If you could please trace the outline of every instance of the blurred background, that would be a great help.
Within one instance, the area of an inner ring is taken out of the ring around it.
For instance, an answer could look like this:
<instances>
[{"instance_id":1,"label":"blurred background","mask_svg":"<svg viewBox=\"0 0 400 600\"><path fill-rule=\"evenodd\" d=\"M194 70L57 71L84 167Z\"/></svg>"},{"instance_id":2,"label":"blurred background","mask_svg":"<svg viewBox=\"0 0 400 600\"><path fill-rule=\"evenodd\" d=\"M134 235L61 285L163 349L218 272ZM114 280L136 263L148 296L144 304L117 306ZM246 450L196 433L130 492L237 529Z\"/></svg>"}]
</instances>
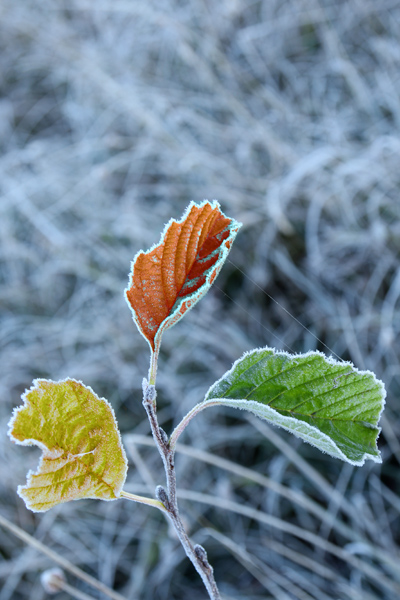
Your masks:
<instances>
[{"instance_id":1,"label":"blurred background","mask_svg":"<svg viewBox=\"0 0 400 600\"><path fill-rule=\"evenodd\" d=\"M133 255L155 243L169 217L179 218L190 200L218 199L225 213L244 223L227 262L211 291L163 340L158 377L159 419L168 432L244 351L267 345L296 352L318 349L353 362L360 369L371 369L386 383L388 398L379 444L384 462L356 468L327 456L282 431L233 410L216 408L199 415L182 436L177 465L181 509L193 540L205 545L224 599L331 600L393 600L400 597L399 538L400 330L400 2L396 0L145 0L0 1L0 295L1 317L0 406L0 516L129 600L204 600L203 585L159 512L133 503L86 500L62 505L42 515L29 512L15 492L29 468L36 469L40 450L13 446L6 436L7 422L22 393L36 377L80 379L113 403L130 460L126 491L150 495L163 478L160 456L148 440L149 429L141 403L141 379L147 375L149 351L133 322L123 296ZM56 562L0 524L0 600L45 600L40 574ZM66 578L80 598L113 598L66 570ZM62 591L60 600L74 597Z\"/></svg>"}]
</instances>

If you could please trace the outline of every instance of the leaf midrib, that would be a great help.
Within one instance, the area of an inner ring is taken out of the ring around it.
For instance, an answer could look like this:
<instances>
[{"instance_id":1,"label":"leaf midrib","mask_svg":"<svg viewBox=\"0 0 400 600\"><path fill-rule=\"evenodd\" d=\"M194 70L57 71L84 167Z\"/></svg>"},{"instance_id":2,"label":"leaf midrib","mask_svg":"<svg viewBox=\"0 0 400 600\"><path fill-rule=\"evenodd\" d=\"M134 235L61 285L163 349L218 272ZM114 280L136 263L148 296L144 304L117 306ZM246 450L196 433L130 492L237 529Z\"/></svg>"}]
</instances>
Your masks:
<instances>
[{"instance_id":1,"label":"leaf midrib","mask_svg":"<svg viewBox=\"0 0 400 600\"><path fill-rule=\"evenodd\" d=\"M327 377L327 373L298 384L278 394L268 402L264 403L257 400L252 400L250 397L259 387L270 382L281 374L285 374L295 369L313 365L318 357L313 357L313 361L308 361L302 364L297 363L286 369L281 370L252 388L252 390L243 398L247 401L253 401L268 406L278 412L285 412L293 415L297 414L304 417L309 417L316 420L336 421L360 423L369 422L365 420L359 420L355 418L351 419L340 419L333 417L315 417L313 413L308 414L295 411L298 407L311 400L309 397L291 409L278 408L271 405L279 397L300 387ZM334 402L318 409L316 412L332 407L347 398L341 398ZM374 390L374 388L367 388L369 389L350 395L347 399L353 398L359 395L367 393ZM263 360L263 356L260 360L246 368L243 372L240 373L240 377L249 370ZM320 398L325 395L332 393L332 389L314 396L316 398ZM333 389L339 389L343 390L353 384L353 380L351 382ZM347 373L338 373L343 376L356 374L349 365L350 371ZM236 385L232 384L225 393L229 393ZM331 375L332 381L337 377L337 372ZM274 355L270 353L267 358Z\"/></svg>"},{"instance_id":2,"label":"leaf midrib","mask_svg":"<svg viewBox=\"0 0 400 600\"><path fill-rule=\"evenodd\" d=\"M344 419L339 419L335 417L316 417L314 413L306 413L296 412L292 409L287 409L272 407L267 403L266 405L278 412L284 412L289 413L294 416L298 415L311 418L315 420L325 421L348 422L360 423L369 422L365 420L359 420L355 418L351 419L352 418ZM370 388L357 393L352 395L349 399L354 397L359 396L368 392L373 391L374 388ZM317 412L333 406L343 400L343 398L335 402L322 408L315 412ZM355 405L360 407L361 404ZM375 426L372 422L371 425ZM261 401L260 404L264 404Z\"/></svg>"},{"instance_id":3,"label":"leaf midrib","mask_svg":"<svg viewBox=\"0 0 400 600\"><path fill-rule=\"evenodd\" d=\"M84 466L86 471L86 475L85 473L68 478L61 481L54 482L49 485L31 487L29 486L23 486L27 489L33 489L37 490L49 488L68 482L83 476L85 477L90 476L104 484L107 487L114 493L114 487L106 482L102 477L102 475L98 475L91 470L89 466L85 465L77 458L77 462ZM69 461L56 470L50 473L56 473L62 470ZM32 474L35 476L45 475L48 474L39 470L39 472ZM62 459L60 456L57 460ZM43 460L48 460L47 458Z\"/></svg>"}]
</instances>

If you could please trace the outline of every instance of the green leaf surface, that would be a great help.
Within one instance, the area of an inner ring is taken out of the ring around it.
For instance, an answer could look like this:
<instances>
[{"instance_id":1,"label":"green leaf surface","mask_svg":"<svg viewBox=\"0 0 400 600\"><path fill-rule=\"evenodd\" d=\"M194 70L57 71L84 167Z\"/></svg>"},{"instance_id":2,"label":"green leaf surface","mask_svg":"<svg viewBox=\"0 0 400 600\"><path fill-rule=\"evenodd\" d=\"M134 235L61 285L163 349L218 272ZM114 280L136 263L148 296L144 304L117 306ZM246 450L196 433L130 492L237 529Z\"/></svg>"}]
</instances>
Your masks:
<instances>
[{"instance_id":1,"label":"green leaf surface","mask_svg":"<svg viewBox=\"0 0 400 600\"><path fill-rule=\"evenodd\" d=\"M383 384L370 371L359 371L350 362L339 362L318 352L294 355L268 348L248 352L218 381L208 391L204 402L221 404L247 410L262 418L291 432L324 452L358 466L363 465L366 458L381 463L380 453L376 444L380 429L377 425L384 406L386 393Z\"/></svg>"},{"instance_id":2,"label":"green leaf surface","mask_svg":"<svg viewBox=\"0 0 400 600\"><path fill-rule=\"evenodd\" d=\"M15 409L9 424L9 435L12 440L21 445L37 445L43 452L36 472L28 472L27 485L18 487L18 493L24 500L28 508L35 512L45 511L57 504L83 498L96 498L106 500L118 499L126 477L127 463L113 409L106 399L98 397L91 388L78 381L71 379L55 382L38 378L33 385L22 397L24 405Z\"/></svg>"}]
</instances>

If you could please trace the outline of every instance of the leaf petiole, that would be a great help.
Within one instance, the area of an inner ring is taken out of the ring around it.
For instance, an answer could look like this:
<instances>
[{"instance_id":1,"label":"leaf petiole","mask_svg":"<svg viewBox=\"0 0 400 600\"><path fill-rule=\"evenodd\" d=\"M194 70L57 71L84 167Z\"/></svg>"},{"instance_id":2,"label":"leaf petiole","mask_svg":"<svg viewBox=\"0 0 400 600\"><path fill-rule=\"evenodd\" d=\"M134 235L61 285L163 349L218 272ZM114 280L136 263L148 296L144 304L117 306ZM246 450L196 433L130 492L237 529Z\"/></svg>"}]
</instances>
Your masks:
<instances>
[{"instance_id":1,"label":"leaf petiole","mask_svg":"<svg viewBox=\"0 0 400 600\"><path fill-rule=\"evenodd\" d=\"M167 513L167 510L163 504L158 500L153 499L134 494L129 493L123 490L122 489L120 496L128 499L129 500L148 505L157 508L163 512Z\"/></svg>"},{"instance_id":2,"label":"leaf petiole","mask_svg":"<svg viewBox=\"0 0 400 600\"><path fill-rule=\"evenodd\" d=\"M161 339L160 339L158 344L155 345L155 349L151 351L150 366L148 376L148 383L154 386L156 381L157 369L158 359Z\"/></svg>"},{"instance_id":3,"label":"leaf petiole","mask_svg":"<svg viewBox=\"0 0 400 600\"><path fill-rule=\"evenodd\" d=\"M183 432L191 420L199 413L206 408L212 406L221 405L224 403L217 399L216 400L212 399L213 400L203 401L195 406L192 410L187 413L176 427L170 437L169 443L169 447L173 453L174 452L178 440L180 436Z\"/></svg>"}]
</instances>

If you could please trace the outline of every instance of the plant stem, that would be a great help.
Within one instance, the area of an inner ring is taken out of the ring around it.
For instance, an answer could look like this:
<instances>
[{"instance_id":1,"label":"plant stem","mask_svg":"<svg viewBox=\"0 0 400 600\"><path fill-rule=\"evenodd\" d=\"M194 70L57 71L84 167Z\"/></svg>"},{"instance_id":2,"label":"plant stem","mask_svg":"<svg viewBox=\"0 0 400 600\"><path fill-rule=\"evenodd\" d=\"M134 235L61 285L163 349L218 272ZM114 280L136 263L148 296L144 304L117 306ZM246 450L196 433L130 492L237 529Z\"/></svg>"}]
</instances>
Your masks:
<instances>
[{"instance_id":1,"label":"plant stem","mask_svg":"<svg viewBox=\"0 0 400 600\"><path fill-rule=\"evenodd\" d=\"M208 561L206 552L202 546L193 544L189 538L184 528L178 509L176 491L176 480L174 460L174 448L171 448L166 434L158 424L156 409L156 391L154 385L143 380L143 405L148 416L153 437L160 454L163 461L166 476L167 486L167 491L162 486L158 486L156 492L158 499L163 505L167 514L173 525L180 541L188 557L201 577L211 600L222 600L214 578L213 569Z\"/></svg>"}]
</instances>

